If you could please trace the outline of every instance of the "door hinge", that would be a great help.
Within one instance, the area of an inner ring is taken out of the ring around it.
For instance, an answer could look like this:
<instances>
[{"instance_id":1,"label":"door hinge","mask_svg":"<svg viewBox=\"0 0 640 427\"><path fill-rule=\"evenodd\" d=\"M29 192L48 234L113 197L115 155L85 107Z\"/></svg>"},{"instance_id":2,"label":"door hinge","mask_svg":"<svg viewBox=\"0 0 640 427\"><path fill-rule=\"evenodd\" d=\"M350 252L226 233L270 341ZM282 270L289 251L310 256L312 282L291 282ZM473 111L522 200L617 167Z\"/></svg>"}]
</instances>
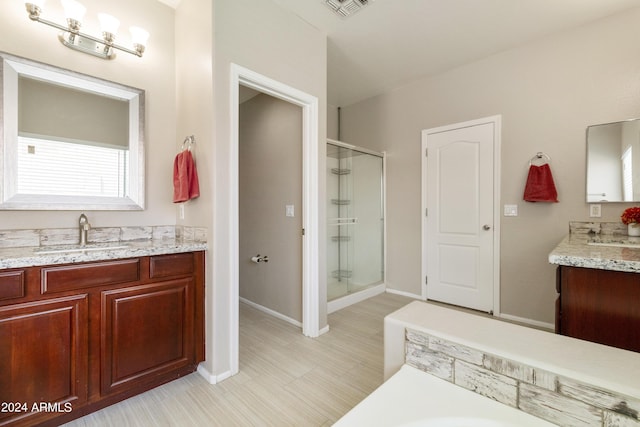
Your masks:
<instances>
[{"instance_id":1,"label":"door hinge","mask_svg":"<svg viewBox=\"0 0 640 427\"><path fill-rule=\"evenodd\" d=\"M428 283L428 276L425 276L425 285L429 284Z\"/></svg>"},{"instance_id":2,"label":"door hinge","mask_svg":"<svg viewBox=\"0 0 640 427\"><path fill-rule=\"evenodd\" d=\"M428 216L428 208L425 208L425 217Z\"/></svg>"},{"instance_id":3,"label":"door hinge","mask_svg":"<svg viewBox=\"0 0 640 427\"><path fill-rule=\"evenodd\" d=\"M428 148L425 148L425 157L428 157Z\"/></svg>"},{"instance_id":4,"label":"door hinge","mask_svg":"<svg viewBox=\"0 0 640 427\"><path fill-rule=\"evenodd\" d=\"M305 230L306 229L302 228L302 233L303 237L305 234Z\"/></svg>"}]
</instances>

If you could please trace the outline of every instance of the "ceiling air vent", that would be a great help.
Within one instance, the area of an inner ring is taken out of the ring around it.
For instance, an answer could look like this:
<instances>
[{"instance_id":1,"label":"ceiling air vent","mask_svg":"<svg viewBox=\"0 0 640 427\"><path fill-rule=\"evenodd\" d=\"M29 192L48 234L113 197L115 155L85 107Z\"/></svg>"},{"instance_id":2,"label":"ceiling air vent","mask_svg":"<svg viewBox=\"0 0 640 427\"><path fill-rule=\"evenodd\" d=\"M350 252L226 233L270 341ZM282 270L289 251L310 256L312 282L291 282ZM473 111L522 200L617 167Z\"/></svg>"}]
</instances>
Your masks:
<instances>
[{"instance_id":1,"label":"ceiling air vent","mask_svg":"<svg viewBox=\"0 0 640 427\"><path fill-rule=\"evenodd\" d=\"M325 0L325 4L329 7L338 15L342 17L347 17L351 15L359 10L368 4L371 0Z\"/></svg>"}]
</instances>

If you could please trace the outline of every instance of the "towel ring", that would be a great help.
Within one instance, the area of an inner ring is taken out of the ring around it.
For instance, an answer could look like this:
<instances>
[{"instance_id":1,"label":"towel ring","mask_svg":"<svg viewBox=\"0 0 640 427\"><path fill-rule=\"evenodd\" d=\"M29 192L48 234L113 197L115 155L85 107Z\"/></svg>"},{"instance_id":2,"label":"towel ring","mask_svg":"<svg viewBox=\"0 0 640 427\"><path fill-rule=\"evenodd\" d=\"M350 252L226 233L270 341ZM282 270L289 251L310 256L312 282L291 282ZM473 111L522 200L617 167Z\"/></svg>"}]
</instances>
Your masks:
<instances>
[{"instance_id":1,"label":"towel ring","mask_svg":"<svg viewBox=\"0 0 640 427\"><path fill-rule=\"evenodd\" d=\"M545 153L543 152L539 152L529 160L529 166L531 166L532 165L534 161L544 159L545 164L546 163L550 163L551 161L551 157Z\"/></svg>"},{"instance_id":2,"label":"towel ring","mask_svg":"<svg viewBox=\"0 0 640 427\"><path fill-rule=\"evenodd\" d=\"M191 150L191 146L196 143L195 138L195 136L193 135L189 135L191 136L187 136L183 142L181 147L181 151L185 149L185 144L187 147L187 149Z\"/></svg>"}]
</instances>

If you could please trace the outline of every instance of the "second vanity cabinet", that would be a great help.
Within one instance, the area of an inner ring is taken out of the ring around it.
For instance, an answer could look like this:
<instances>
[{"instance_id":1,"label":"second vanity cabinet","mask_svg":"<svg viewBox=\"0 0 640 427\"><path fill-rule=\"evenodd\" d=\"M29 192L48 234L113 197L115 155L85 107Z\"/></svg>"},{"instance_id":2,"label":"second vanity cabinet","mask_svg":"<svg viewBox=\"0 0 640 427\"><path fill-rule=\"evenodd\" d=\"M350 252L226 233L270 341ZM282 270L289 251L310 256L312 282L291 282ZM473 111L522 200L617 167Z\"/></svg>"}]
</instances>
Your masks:
<instances>
[{"instance_id":1,"label":"second vanity cabinet","mask_svg":"<svg viewBox=\"0 0 640 427\"><path fill-rule=\"evenodd\" d=\"M204 252L181 253L75 264L43 266L0 271L0 405L0 426L58 425L139 393L193 371L204 358Z\"/></svg>"},{"instance_id":2,"label":"second vanity cabinet","mask_svg":"<svg viewBox=\"0 0 640 427\"><path fill-rule=\"evenodd\" d=\"M557 269L557 291L559 295L556 305L556 333L620 348L640 352L640 273L624 272L589 268L565 266L560 265Z\"/></svg>"}]
</instances>

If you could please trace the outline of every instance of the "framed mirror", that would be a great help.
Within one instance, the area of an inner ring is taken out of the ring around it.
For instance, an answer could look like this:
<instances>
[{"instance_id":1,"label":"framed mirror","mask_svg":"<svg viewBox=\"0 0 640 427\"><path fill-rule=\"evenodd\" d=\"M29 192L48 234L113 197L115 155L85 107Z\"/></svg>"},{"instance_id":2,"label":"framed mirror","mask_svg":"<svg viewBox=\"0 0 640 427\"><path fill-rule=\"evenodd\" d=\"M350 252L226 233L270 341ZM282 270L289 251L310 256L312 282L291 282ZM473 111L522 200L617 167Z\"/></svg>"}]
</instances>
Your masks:
<instances>
[{"instance_id":1,"label":"framed mirror","mask_svg":"<svg viewBox=\"0 0 640 427\"><path fill-rule=\"evenodd\" d=\"M144 91L0 52L0 150L2 157L0 164L0 210L144 210L145 204Z\"/></svg>"},{"instance_id":2,"label":"framed mirror","mask_svg":"<svg viewBox=\"0 0 640 427\"><path fill-rule=\"evenodd\" d=\"M624 121L590 126L586 130L587 162L586 198L588 203L619 202L640 202L640 119L632 119Z\"/></svg>"}]
</instances>

